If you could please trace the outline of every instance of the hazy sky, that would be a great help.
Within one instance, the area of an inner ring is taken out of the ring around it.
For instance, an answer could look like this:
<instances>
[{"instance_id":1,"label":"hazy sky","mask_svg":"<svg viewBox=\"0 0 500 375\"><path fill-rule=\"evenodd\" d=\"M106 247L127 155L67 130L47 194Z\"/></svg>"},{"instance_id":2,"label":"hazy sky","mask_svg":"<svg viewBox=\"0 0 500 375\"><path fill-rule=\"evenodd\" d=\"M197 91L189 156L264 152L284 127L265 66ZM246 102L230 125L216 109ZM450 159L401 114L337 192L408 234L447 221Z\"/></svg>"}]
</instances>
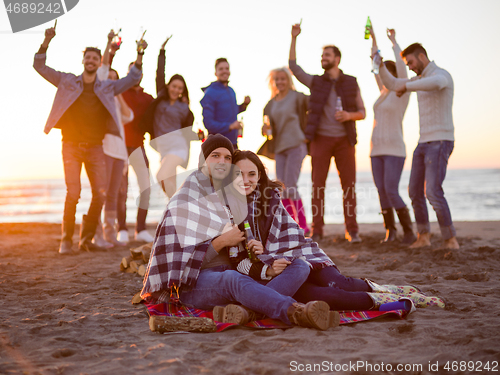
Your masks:
<instances>
[{"instance_id":1,"label":"hazy sky","mask_svg":"<svg viewBox=\"0 0 500 375\"><path fill-rule=\"evenodd\" d=\"M149 44L145 57L143 87L155 96L155 74L158 51L166 36L174 34L167 47L166 77L179 73L185 77L190 92L191 108L195 116L195 129L202 126L201 106L202 88L214 80L214 60L222 56L227 57L231 65L230 85L235 89L239 103L248 94L253 100L244 115L245 131L239 147L256 151L265 140L260 134L262 111L270 96L266 80L269 70L288 64L291 25L302 20L302 31L297 44L297 62L310 74L322 74L320 59L322 45L335 43L342 51L341 67L346 74L357 76L367 113L366 120L358 122L357 166L359 170L370 170L369 144L373 122L373 104L378 96L378 90L370 69L370 41L362 39L367 15L372 20L382 54L387 59L394 59L390 42L385 35L386 27L395 28L398 42L402 48L414 42L421 42L427 50L430 59L450 72L455 82L454 115L456 143L449 164L449 168L500 168L500 123L498 111L500 105L499 44L498 17L500 13L500 0L456 1L332 1L261 0L247 1L232 0L214 1L210 0L182 1L152 0L137 1L125 0L81 0L73 10L58 19L57 33L48 50L47 65L62 71L82 74L82 50L87 46L105 47L107 33L112 27L122 28L123 45L112 66L125 75L128 64L135 59L135 43L141 27L147 29L146 38ZM43 129L57 89L32 69L33 57L44 37L42 32L54 22L12 35L6 12L0 9L0 26L2 88L0 96L0 180L63 177L60 131L56 129L46 136ZM405 168L410 169L412 152L418 142L418 111L416 94L412 94L404 122L404 132L408 155ZM154 150L148 149L153 168L157 168L159 156ZM199 153L199 142L192 144L192 155ZM310 170L310 158L305 158L303 169ZM297 83L297 89L308 94L308 89ZM194 166L197 158L192 156L189 166ZM267 165L273 170L273 163Z\"/></svg>"}]
</instances>

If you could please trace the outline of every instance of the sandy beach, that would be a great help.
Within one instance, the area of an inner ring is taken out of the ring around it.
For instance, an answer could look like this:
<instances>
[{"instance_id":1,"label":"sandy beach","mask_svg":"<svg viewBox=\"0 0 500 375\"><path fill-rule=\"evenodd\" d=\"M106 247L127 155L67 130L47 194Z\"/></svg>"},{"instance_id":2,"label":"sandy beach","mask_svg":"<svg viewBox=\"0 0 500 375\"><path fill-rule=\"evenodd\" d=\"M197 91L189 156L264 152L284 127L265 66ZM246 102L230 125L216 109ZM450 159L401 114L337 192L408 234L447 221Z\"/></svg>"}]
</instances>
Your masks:
<instances>
[{"instance_id":1,"label":"sandy beach","mask_svg":"<svg viewBox=\"0 0 500 375\"><path fill-rule=\"evenodd\" d=\"M323 248L345 275L370 278L380 283L415 284L428 294L442 297L448 305L444 310L437 307L419 309L404 320L389 318L341 326L323 332L297 327L285 330L255 330L236 328L219 333L188 333L158 334L150 331L145 306L131 304L131 297L141 289L142 279L138 275L119 271L120 260L129 254L129 248L117 248L107 251L61 256L57 253L61 225L36 223L0 224L0 374L205 374L374 373L434 374L439 373L470 373L481 368L481 374L499 371L500 349L498 338L500 334L500 222L457 222L456 227L461 250L455 251L442 250L439 228L433 223L432 247L413 250L396 245L382 245L378 243L383 236L382 224L360 224L363 244L351 245L342 239L343 225L328 225Z\"/></svg>"}]
</instances>

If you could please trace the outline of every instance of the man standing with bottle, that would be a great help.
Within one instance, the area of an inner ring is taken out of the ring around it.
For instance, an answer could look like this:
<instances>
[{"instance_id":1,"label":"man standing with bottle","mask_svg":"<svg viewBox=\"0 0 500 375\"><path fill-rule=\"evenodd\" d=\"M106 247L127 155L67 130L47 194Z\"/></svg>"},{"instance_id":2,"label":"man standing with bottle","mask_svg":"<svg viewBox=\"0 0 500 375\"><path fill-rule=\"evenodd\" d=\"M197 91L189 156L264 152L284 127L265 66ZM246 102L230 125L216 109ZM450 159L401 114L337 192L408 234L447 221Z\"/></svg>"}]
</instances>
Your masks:
<instances>
[{"instance_id":1,"label":"man standing with bottle","mask_svg":"<svg viewBox=\"0 0 500 375\"><path fill-rule=\"evenodd\" d=\"M62 150L65 179L67 190L62 227L62 236L59 254L72 253L72 238L74 233L76 208L80 195L81 186L80 179L82 164L84 164L92 190L92 199L87 215L83 216L80 234L79 249L89 250L96 246L91 243L106 195L106 168L102 144L105 133L109 133L120 136L114 97L139 82L141 75L143 50L147 45L145 41L138 48L138 54L135 65L127 76L119 80L109 80L101 81L95 76L101 63L101 50L88 46L84 52L83 58L84 72L79 76L54 70L46 65L46 52L50 42L56 34L54 28L50 28L45 31L45 38L34 58L34 68L44 78L58 88L50 114L44 130L48 134L53 127L60 128L62 135Z\"/></svg>"},{"instance_id":2,"label":"man standing with bottle","mask_svg":"<svg viewBox=\"0 0 500 375\"><path fill-rule=\"evenodd\" d=\"M306 142L310 142L310 152L312 160L312 212L313 216L312 231L312 240L319 241L323 236L325 199L324 194L331 158L334 157L343 192L343 209L346 229L345 236L350 243L361 242L358 232L358 225L356 219L356 196L355 189L356 173L355 154L356 134L355 121L365 119L365 110L358 85L355 77L345 75L339 68L341 56L340 50L334 45L324 46L322 55L321 63L325 73L321 76L308 75L296 62L296 40L301 31L300 23L292 26L292 36L289 59L289 66L296 78L310 89L311 93L306 131L305 130Z\"/></svg>"},{"instance_id":3,"label":"man standing with bottle","mask_svg":"<svg viewBox=\"0 0 500 375\"><path fill-rule=\"evenodd\" d=\"M217 58L215 65L215 74L218 80L211 83L208 87L202 88L205 94L200 102L203 108L203 119L204 125L209 134L221 134L228 138L232 143L233 147L237 148L237 143L238 133L242 131L243 127L243 123L237 120L237 115L245 110L251 101L250 96L245 96L244 102L238 106L236 99L235 91L228 85L230 73L229 64L226 58Z\"/></svg>"},{"instance_id":4,"label":"man standing with bottle","mask_svg":"<svg viewBox=\"0 0 500 375\"><path fill-rule=\"evenodd\" d=\"M416 91L419 105L420 138L413 155L409 187L409 193L415 215L418 231L418 240L409 247L413 248L430 246L430 226L426 201L426 197L435 211L446 248L460 249L448 204L446 200L442 186L446 173L448 161L454 147L454 128L452 110L454 91L454 84L450 73L436 65L434 61L429 60L426 51L420 43L414 43L400 53L408 68L418 75L411 79L396 78L390 74L382 63L380 69L380 76L385 86L389 89L395 91L398 96L402 96L406 91Z\"/></svg>"}]
</instances>

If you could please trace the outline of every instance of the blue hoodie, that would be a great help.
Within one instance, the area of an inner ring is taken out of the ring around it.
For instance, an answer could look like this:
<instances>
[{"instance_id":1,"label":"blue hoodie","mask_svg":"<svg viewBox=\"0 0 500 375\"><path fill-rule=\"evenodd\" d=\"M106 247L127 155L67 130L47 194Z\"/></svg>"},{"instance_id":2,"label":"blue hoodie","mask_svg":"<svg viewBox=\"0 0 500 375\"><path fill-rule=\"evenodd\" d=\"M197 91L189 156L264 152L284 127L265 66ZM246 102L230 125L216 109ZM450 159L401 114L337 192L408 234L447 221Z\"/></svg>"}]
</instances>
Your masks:
<instances>
[{"instance_id":1,"label":"blue hoodie","mask_svg":"<svg viewBox=\"0 0 500 375\"><path fill-rule=\"evenodd\" d=\"M202 88L205 94L200 102L203 108L203 117L204 125L209 134L221 134L228 138L235 146L237 144L238 130L229 130L230 124L237 120L238 113L245 111L246 107L244 104L238 106L235 93L232 88L216 81L211 83L208 87Z\"/></svg>"}]
</instances>

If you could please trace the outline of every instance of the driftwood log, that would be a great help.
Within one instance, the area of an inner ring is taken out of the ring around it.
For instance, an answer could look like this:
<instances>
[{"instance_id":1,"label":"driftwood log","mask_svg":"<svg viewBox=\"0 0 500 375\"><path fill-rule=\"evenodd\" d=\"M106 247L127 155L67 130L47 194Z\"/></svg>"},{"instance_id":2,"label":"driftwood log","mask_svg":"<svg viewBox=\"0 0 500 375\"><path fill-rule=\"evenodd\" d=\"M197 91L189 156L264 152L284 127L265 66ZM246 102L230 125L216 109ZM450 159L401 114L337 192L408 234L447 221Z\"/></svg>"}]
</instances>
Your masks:
<instances>
[{"instance_id":1,"label":"driftwood log","mask_svg":"<svg viewBox=\"0 0 500 375\"><path fill-rule=\"evenodd\" d=\"M195 332L216 332L216 324L212 319L204 317L179 317L157 316L150 316L149 323L151 331L160 333L180 331Z\"/></svg>"}]
</instances>

